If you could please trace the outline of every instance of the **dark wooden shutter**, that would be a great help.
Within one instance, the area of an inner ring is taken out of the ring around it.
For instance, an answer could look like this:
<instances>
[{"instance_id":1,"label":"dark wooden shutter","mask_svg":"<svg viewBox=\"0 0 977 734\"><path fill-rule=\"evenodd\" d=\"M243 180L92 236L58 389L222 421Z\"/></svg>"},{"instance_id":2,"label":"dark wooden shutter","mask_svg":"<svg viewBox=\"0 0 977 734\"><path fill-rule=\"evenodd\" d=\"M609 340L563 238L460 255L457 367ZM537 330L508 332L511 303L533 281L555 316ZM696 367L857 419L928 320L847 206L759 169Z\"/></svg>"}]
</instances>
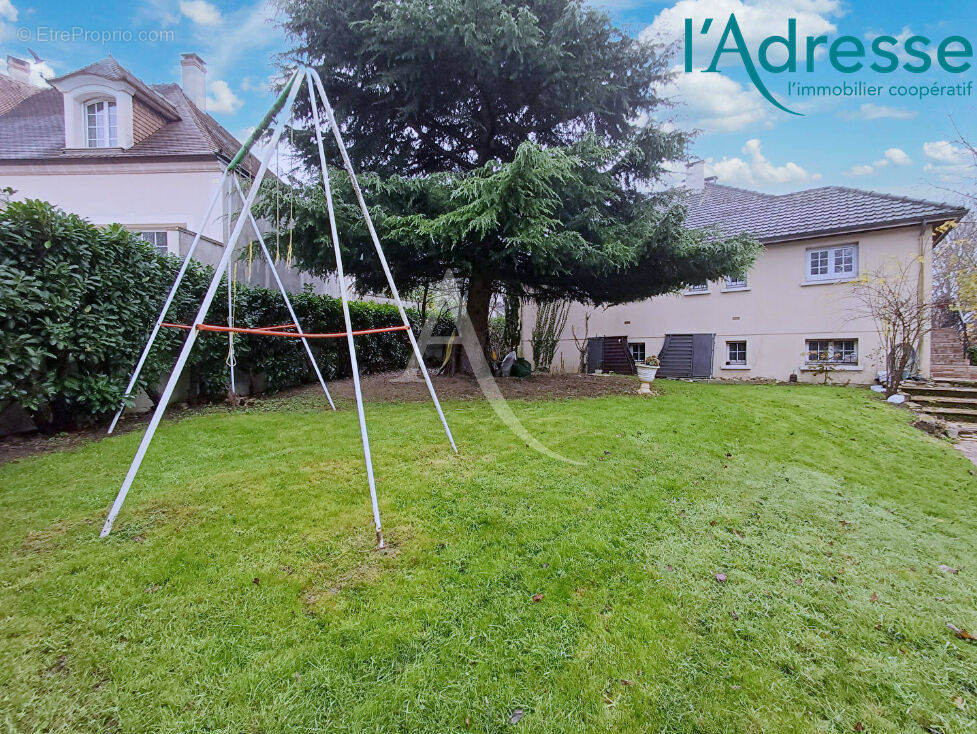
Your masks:
<instances>
[{"instance_id":1,"label":"dark wooden shutter","mask_svg":"<svg viewBox=\"0 0 977 734\"><path fill-rule=\"evenodd\" d=\"M599 369L603 370L603 352L604 342L603 337L594 337L588 339L587 350L587 360L586 369L588 373L592 373Z\"/></svg>"},{"instance_id":2,"label":"dark wooden shutter","mask_svg":"<svg viewBox=\"0 0 977 734\"><path fill-rule=\"evenodd\" d=\"M659 357L661 364L658 374L662 377L681 379L703 379L711 377L714 352L714 334L667 334Z\"/></svg>"},{"instance_id":3,"label":"dark wooden shutter","mask_svg":"<svg viewBox=\"0 0 977 734\"><path fill-rule=\"evenodd\" d=\"M659 358L661 363L658 375L662 377L681 379L692 378L693 354L693 334L667 334Z\"/></svg>"},{"instance_id":4,"label":"dark wooden shutter","mask_svg":"<svg viewBox=\"0 0 977 734\"><path fill-rule=\"evenodd\" d=\"M606 372L631 375L636 373L634 361L631 355L626 336L604 337L603 348L603 370Z\"/></svg>"},{"instance_id":5,"label":"dark wooden shutter","mask_svg":"<svg viewBox=\"0 0 977 734\"><path fill-rule=\"evenodd\" d=\"M712 369L714 354L714 334L694 334L692 352L693 356L692 367L692 377L698 379L704 379L712 377Z\"/></svg>"}]
</instances>

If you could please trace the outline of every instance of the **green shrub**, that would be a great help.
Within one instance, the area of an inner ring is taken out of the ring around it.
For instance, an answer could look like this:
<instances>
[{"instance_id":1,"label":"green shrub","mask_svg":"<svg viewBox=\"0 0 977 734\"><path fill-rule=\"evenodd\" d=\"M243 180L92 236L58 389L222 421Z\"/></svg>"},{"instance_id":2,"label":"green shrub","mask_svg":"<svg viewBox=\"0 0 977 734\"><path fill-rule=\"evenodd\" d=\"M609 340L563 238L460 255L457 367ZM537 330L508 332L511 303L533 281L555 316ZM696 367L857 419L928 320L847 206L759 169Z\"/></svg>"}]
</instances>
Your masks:
<instances>
[{"instance_id":1,"label":"green shrub","mask_svg":"<svg viewBox=\"0 0 977 734\"><path fill-rule=\"evenodd\" d=\"M60 430L113 413L120 404L126 384L181 262L178 258L162 254L117 224L101 229L44 201L10 202L0 213L0 407L16 402L27 409L41 430ZM314 376L298 339L235 335L237 369L256 391L263 375L265 390L274 391L307 382ZM228 390L227 335L201 332L188 363L191 398L218 398ZM287 323L291 320L279 292L237 284L235 299L235 324L247 327ZM356 338L361 374L405 366L410 349L404 333L394 332ZM306 291L293 296L293 305L304 330L311 332L344 332L340 300ZM140 386L156 401L156 386L171 368L186 332L162 329L142 371ZM186 323L192 321L214 270L195 262L189 268L166 319ZM345 339L312 340L313 351L327 380L350 376ZM395 306L356 302L350 304L354 330L400 324ZM211 307L209 323L226 323L227 290L223 283Z\"/></svg>"}]
</instances>

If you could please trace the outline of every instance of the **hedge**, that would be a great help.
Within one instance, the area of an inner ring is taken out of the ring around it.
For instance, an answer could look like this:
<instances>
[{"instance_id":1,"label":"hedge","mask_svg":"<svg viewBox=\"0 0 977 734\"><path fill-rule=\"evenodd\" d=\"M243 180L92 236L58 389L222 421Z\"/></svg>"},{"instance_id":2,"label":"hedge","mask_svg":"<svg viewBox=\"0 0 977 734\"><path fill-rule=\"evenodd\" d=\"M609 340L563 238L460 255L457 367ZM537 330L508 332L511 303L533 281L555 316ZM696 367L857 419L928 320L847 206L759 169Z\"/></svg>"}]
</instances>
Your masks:
<instances>
[{"instance_id":1,"label":"hedge","mask_svg":"<svg viewBox=\"0 0 977 734\"><path fill-rule=\"evenodd\" d=\"M113 414L181 262L179 258L163 254L118 224L103 229L43 201L28 200L8 203L0 214L0 406L22 405L42 430L62 430ZM299 340L236 334L235 349L238 371L251 381L250 388L274 391L312 381L313 375ZM188 363L191 398L220 398L228 391L227 335L201 332ZM238 283L235 296L235 325L250 327L286 323L291 321L279 292ZM401 332L358 337L357 348L361 374L404 367L409 355L409 343ZM304 330L312 332L344 331L340 300L308 291L292 295L293 305ZM156 386L169 372L186 332L163 328L143 370L140 386L156 401ZM212 268L193 262L166 319L183 323L191 322L213 273ZM345 339L312 340L312 349L327 380L351 375ZM349 305L355 330L400 324L395 306L354 301ZM208 323L226 324L227 288L224 282L209 312Z\"/></svg>"}]
</instances>

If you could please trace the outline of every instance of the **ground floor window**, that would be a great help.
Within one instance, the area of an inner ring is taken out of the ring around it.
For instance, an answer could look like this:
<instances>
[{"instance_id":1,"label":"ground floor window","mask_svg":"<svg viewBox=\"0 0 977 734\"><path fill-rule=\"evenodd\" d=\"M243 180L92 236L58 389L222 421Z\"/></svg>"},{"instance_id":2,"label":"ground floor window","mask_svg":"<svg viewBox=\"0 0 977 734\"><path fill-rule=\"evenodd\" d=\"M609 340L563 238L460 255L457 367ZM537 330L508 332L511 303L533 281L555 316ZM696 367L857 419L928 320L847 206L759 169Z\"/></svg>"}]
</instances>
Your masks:
<instances>
[{"instance_id":1,"label":"ground floor window","mask_svg":"<svg viewBox=\"0 0 977 734\"><path fill-rule=\"evenodd\" d=\"M815 364L857 364L858 360L857 339L843 339L839 340L827 339L816 339L807 341L807 362Z\"/></svg>"},{"instance_id":2,"label":"ground floor window","mask_svg":"<svg viewBox=\"0 0 977 734\"><path fill-rule=\"evenodd\" d=\"M168 253L167 238L167 232L165 231L143 231L137 232L137 235L153 246L158 250L165 254Z\"/></svg>"},{"instance_id":3,"label":"ground floor window","mask_svg":"<svg viewBox=\"0 0 977 734\"><path fill-rule=\"evenodd\" d=\"M646 357L646 346L644 342L629 342L628 346L633 360L637 363L643 362Z\"/></svg>"},{"instance_id":4,"label":"ground floor window","mask_svg":"<svg viewBox=\"0 0 977 734\"><path fill-rule=\"evenodd\" d=\"M727 365L747 365L747 346L746 341L726 341L727 351Z\"/></svg>"}]
</instances>

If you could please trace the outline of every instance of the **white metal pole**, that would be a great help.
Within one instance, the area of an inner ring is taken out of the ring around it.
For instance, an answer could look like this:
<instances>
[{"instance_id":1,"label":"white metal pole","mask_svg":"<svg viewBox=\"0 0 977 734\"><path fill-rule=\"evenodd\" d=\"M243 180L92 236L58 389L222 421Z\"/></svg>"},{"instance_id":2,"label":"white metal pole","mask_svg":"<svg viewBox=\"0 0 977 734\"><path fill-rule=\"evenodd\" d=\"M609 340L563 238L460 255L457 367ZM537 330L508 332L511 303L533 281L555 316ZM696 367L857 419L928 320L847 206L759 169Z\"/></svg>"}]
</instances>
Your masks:
<instances>
[{"instance_id":1,"label":"white metal pole","mask_svg":"<svg viewBox=\"0 0 977 734\"><path fill-rule=\"evenodd\" d=\"M227 361L229 369L230 389L232 396L236 395L235 372L234 333L229 331L228 334L228 356ZM228 326L233 328L233 295L232 276L233 270L229 267L227 273L227 289L228 311Z\"/></svg>"},{"instance_id":2,"label":"white metal pole","mask_svg":"<svg viewBox=\"0 0 977 734\"><path fill-rule=\"evenodd\" d=\"M285 302L286 306L298 333L304 334L287 292L284 287L257 223L249 209L250 222L254 230L266 260ZM307 339L303 337L301 341L303 345L317 377L332 409L336 410L335 406L327 387L323 376L317 363ZM235 184L238 188L239 194L243 197L239 184L235 178Z\"/></svg>"},{"instance_id":3,"label":"white metal pole","mask_svg":"<svg viewBox=\"0 0 977 734\"><path fill-rule=\"evenodd\" d=\"M358 417L359 426L378 543L379 548L383 548L384 544L368 434L366 425L355 346L347 295L347 282L344 272L335 218L327 165L324 152L318 110L312 80L307 69L306 74L309 80L309 93L312 115L322 174L322 178L330 225L330 232L335 254L341 301L345 324Z\"/></svg>"},{"instance_id":4,"label":"white metal pole","mask_svg":"<svg viewBox=\"0 0 977 734\"><path fill-rule=\"evenodd\" d=\"M173 300L180 285L204 230L209 223L215 207L220 199L225 180L229 176L226 169L222 175L205 215L189 248L164 303L162 308L128 384L121 404L109 426L107 433L111 434L124 410L126 400L131 394L137 382L140 373Z\"/></svg>"},{"instance_id":5,"label":"white metal pole","mask_svg":"<svg viewBox=\"0 0 977 734\"><path fill-rule=\"evenodd\" d=\"M202 323L217 291L221 277L226 270L238 238L248 218L243 210L238 217L220 260L215 268L213 277L192 324L189 332L125 478L99 536L107 536L132 484L182 372L198 333L197 327ZM304 77L297 69L290 82L291 87L284 107L286 111L276 126L267 150L244 203L244 210L249 211L268 166L271 156L284 129L288 116Z\"/></svg>"},{"instance_id":6,"label":"white metal pole","mask_svg":"<svg viewBox=\"0 0 977 734\"><path fill-rule=\"evenodd\" d=\"M406 332L433 402L451 446L457 455L458 450L438 399L410 324L400 296L381 246L340 132L320 78L316 70L310 68L307 73L311 74L322 100L324 109L360 207L376 250L382 268L384 272L404 325L408 327Z\"/></svg>"}]
</instances>

